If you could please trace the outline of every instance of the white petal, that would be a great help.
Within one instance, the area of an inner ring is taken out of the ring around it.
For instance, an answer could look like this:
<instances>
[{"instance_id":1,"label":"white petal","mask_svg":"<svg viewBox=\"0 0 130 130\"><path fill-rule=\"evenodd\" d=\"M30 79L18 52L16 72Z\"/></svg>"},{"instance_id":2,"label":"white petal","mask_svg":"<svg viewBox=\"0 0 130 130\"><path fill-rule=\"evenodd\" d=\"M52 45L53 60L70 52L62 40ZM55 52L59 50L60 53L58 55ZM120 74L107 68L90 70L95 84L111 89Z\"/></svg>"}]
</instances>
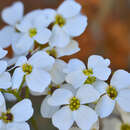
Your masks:
<instances>
[{"instance_id":1,"label":"white petal","mask_svg":"<svg viewBox=\"0 0 130 130\"><path fill-rule=\"evenodd\" d=\"M7 62L6 61L0 60L0 74L4 72L6 70L7 66Z\"/></svg>"},{"instance_id":2,"label":"white petal","mask_svg":"<svg viewBox=\"0 0 130 130\"><path fill-rule=\"evenodd\" d=\"M66 74L63 72L63 70L66 66L67 64L62 60L58 60L58 58L55 62L55 64L53 66L52 70L50 72L52 80L52 82L54 82L56 84L60 84L65 81Z\"/></svg>"},{"instance_id":3,"label":"white petal","mask_svg":"<svg viewBox=\"0 0 130 130\"><path fill-rule=\"evenodd\" d=\"M81 8L81 5L74 1L71 1L67 0L69 1L64 1L59 7L57 11L59 14L63 15L63 17L67 18L72 17L76 15L80 12Z\"/></svg>"},{"instance_id":4,"label":"white petal","mask_svg":"<svg viewBox=\"0 0 130 130\"><path fill-rule=\"evenodd\" d=\"M73 112L74 119L79 127L84 130L90 130L90 129L95 122L96 124L96 122L98 119L98 117L95 111L92 109L86 106L83 105L82 104L78 110Z\"/></svg>"},{"instance_id":5,"label":"white petal","mask_svg":"<svg viewBox=\"0 0 130 130\"><path fill-rule=\"evenodd\" d=\"M19 40L18 40L16 44L14 44L14 48L13 48L16 54L23 54L27 53L30 49L32 49L34 41L33 39L28 36L28 34L23 35Z\"/></svg>"},{"instance_id":6,"label":"white petal","mask_svg":"<svg viewBox=\"0 0 130 130\"><path fill-rule=\"evenodd\" d=\"M104 118L108 116L113 112L115 105L115 101L110 99L107 95L106 95L102 97L97 104L95 109L98 114L101 118Z\"/></svg>"},{"instance_id":7,"label":"white petal","mask_svg":"<svg viewBox=\"0 0 130 130\"><path fill-rule=\"evenodd\" d=\"M6 127L7 130L30 130L30 125L29 127L28 123L22 122L18 123L14 122L12 123L8 123Z\"/></svg>"},{"instance_id":8,"label":"white petal","mask_svg":"<svg viewBox=\"0 0 130 130\"><path fill-rule=\"evenodd\" d=\"M0 75L0 88L5 89L9 89L7 88L11 87L12 83L11 82L11 77L9 72L5 72L1 74Z\"/></svg>"},{"instance_id":9,"label":"white petal","mask_svg":"<svg viewBox=\"0 0 130 130\"><path fill-rule=\"evenodd\" d=\"M97 81L93 83L93 85L98 92L100 92L100 94L102 94L106 93L106 90L109 85L105 82L104 81L96 80Z\"/></svg>"},{"instance_id":10,"label":"white petal","mask_svg":"<svg viewBox=\"0 0 130 130\"><path fill-rule=\"evenodd\" d=\"M5 57L8 52L0 47L0 58L1 60L4 56Z\"/></svg>"},{"instance_id":11,"label":"white petal","mask_svg":"<svg viewBox=\"0 0 130 130\"><path fill-rule=\"evenodd\" d=\"M12 79L12 88L15 89L19 89L20 86L23 80L24 74L24 73L21 68L16 68L13 74Z\"/></svg>"},{"instance_id":12,"label":"white petal","mask_svg":"<svg viewBox=\"0 0 130 130\"><path fill-rule=\"evenodd\" d=\"M78 45L78 42L74 40L71 40L70 42L66 47L62 48L56 48L56 51L58 55L57 57L68 56L76 53L80 51L80 49Z\"/></svg>"},{"instance_id":13,"label":"white petal","mask_svg":"<svg viewBox=\"0 0 130 130\"><path fill-rule=\"evenodd\" d=\"M130 89L123 89L125 90L121 90L118 94L117 101L120 106L124 111L129 112L130 112L130 102L129 104L130 98Z\"/></svg>"},{"instance_id":14,"label":"white petal","mask_svg":"<svg viewBox=\"0 0 130 130\"><path fill-rule=\"evenodd\" d=\"M15 65L17 67L19 67L26 63L27 63L27 58L24 56L20 56L17 61Z\"/></svg>"},{"instance_id":15,"label":"white petal","mask_svg":"<svg viewBox=\"0 0 130 130\"><path fill-rule=\"evenodd\" d=\"M0 130L6 130L6 123L5 125L1 119L0 121Z\"/></svg>"},{"instance_id":16,"label":"white petal","mask_svg":"<svg viewBox=\"0 0 130 130\"><path fill-rule=\"evenodd\" d=\"M100 95L100 93L95 89L94 89L92 85L87 85L80 87L78 91L77 92L76 96L80 101L81 104L91 103L99 99Z\"/></svg>"},{"instance_id":17,"label":"white petal","mask_svg":"<svg viewBox=\"0 0 130 130\"><path fill-rule=\"evenodd\" d=\"M56 14L56 11L52 9L48 8L43 10L38 14L38 15L36 20L34 21L36 26L46 27L50 25L48 24L52 24L50 23L54 22Z\"/></svg>"},{"instance_id":18,"label":"white petal","mask_svg":"<svg viewBox=\"0 0 130 130\"><path fill-rule=\"evenodd\" d=\"M111 80L111 85L115 87L119 90L119 89L128 88L130 85L130 73L126 72L128 71L122 70L118 70L115 72L114 73Z\"/></svg>"},{"instance_id":19,"label":"white petal","mask_svg":"<svg viewBox=\"0 0 130 130\"><path fill-rule=\"evenodd\" d=\"M105 59L101 56L97 55L93 55L89 57L88 60L88 68L92 68L90 69L97 67L108 67L110 64L110 60L109 59Z\"/></svg>"},{"instance_id":20,"label":"white petal","mask_svg":"<svg viewBox=\"0 0 130 130\"><path fill-rule=\"evenodd\" d=\"M51 97L48 99L48 104L52 105L53 106L59 106L65 104L69 104L70 99L74 96L73 95L71 91L66 89L61 88L56 90L55 90Z\"/></svg>"},{"instance_id":21,"label":"white petal","mask_svg":"<svg viewBox=\"0 0 130 130\"><path fill-rule=\"evenodd\" d=\"M41 93L42 92L47 88L51 81L51 77L49 73L41 69L33 69L32 73L26 76L26 81L29 88L31 90L35 92L37 92Z\"/></svg>"},{"instance_id":22,"label":"white petal","mask_svg":"<svg viewBox=\"0 0 130 130\"><path fill-rule=\"evenodd\" d=\"M17 100L17 98L12 94L8 93L4 93L4 96L7 101L12 102L16 102Z\"/></svg>"},{"instance_id":23,"label":"white petal","mask_svg":"<svg viewBox=\"0 0 130 130\"><path fill-rule=\"evenodd\" d=\"M23 3L19 1L20 2L15 2L14 4L9 7L5 8L2 12L2 18L7 24L14 25L22 19L24 11Z\"/></svg>"},{"instance_id":24,"label":"white petal","mask_svg":"<svg viewBox=\"0 0 130 130\"><path fill-rule=\"evenodd\" d=\"M78 88L83 85L85 81L87 78L88 77L84 75L82 71L76 71L72 72L66 76L66 79L67 83L72 84L74 88Z\"/></svg>"},{"instance_id":25,"label":"white petal","mask_svg":"<svg viewBox=\"0 0 130 130\"><path fill-rule=\"evenodd\" d=\"M87 24L87 17L85 16L79 15L72 18L68 19L67 20L65 26L63 26L63 30L69 35L72 37L76 37L81 35L85 30L87 26L88 22Z\"/></svg>"},{"instance_id":26,"label":"white petal","mask_svg":"<svg viewBox=\"0 0 130 130\"><path fill-rule=\"evenodd\" d=\"M36 35L36 36L33 37L38 43L43 45L44 44L48 42L51 36L51 31L49 29L45 28L43 29L41 30L43 31L39 31Z\"/></svg>"},{"instance_id":27,"label":"white petal","mask_svg":"<svg viewBox=\"0 0 130 130\"><path fill-rule=\"evenodd\" d=\"M69 44L70 40L70 36L64 32L62 28L61 28L57 25L55 25L52 30L52 35L50 39L50 44L52 47L56 47L63 48Z\"/></svg>"},{"instance_id":28,"label":"white petal","mask_svg":"<svg viewBox=\"0 0 130 130\"><path fill-rule=\"evenodd\" d=\"M81 70L81 71L87 68L86 67L85 65L81 60L77 59L71 59L68 64L67 66L68 67L64 69L64 72L69 73L74 71Z\"/></svg>"},{"instance_id":29,"label":"white petal","mask_svg":"<svg viewBox=\"0 0 130 130\"><path fill-rule=\"evenodd\" d=\"M66 107L64 107L62 108L54 114L52 118L52 122L54 126L61 130L69 130L67 129L71 128L72 125L74 121L73 118L72 113L69 108L68 106Z\"/></svg>"},{"instance_id":30,"label":"white petal","mask_svg":"<svg viewBox=\"0 0 130 130\"><path fill-rule=\"evenodd\" d=\"M12 39L15 32L13 27L9 26L5 26L1 31L0 29L0 47L5 48L6 48L12 44Z\"/></svg>"},{"instance_id":31,"label":"white petal","mask_svg":"<svg viewBox=\"0 0 130 130\"><path fill-rule=\"evenodd\" d=\"M46 52L42 51L40 51L36 52L29 60L29 63L32 65L34 65L32 66L37 68L44 69L42 68L46 69L51 69L55 61L53 57L49 56Z\"/></svg>"},{"instance_id":32,"label":"white petal","mask_svg":"<svg viewBox=\"0 0 130 130\"><path fill-rule=\"evenodd\" d=\"M1 111L2 110L2 106L5 106L5 100L3 95L0 91L0 110L1 108L0 112L0 113L4 111Z\"/></svg>"},{"instance_id":33,"label":"white petal","mask_svg":"<svg viewBox=\"0 0 130 130\"><path fill-rule=\"evenodd\" d=\"M94 76L100 80L106 81L109 77L111 73L111 69L106 67L95 67L93 70L93 74L94 72L93 76Z\"/></svg>"},{"instance_id":34,"label":"white petal","mask_svg":"<svg viewBox=\"0 0 130 130\"><path fill-rule=\"evenodd\" d=\"M14 105L11 109L11 113L12 113L14 117L14 121L19 122L23 122L28 120L32 117L33 113L33 110L31 100L27 99L25 99L21 101Z\"/></svg>"},{"instance_id":35,"label":"white petal","mask_svg":"<svg viewBox=\"0 0 130 130\"><path fill-rule=\"evenodd\" d=\"M48 104L48 98L51 96L47 96L43 101L41 104L41 109L40 107L41 114L43 117L44 118L51 118L55 112L59 110L59 107L52 106Z\"/></svg>"}]
</instances>

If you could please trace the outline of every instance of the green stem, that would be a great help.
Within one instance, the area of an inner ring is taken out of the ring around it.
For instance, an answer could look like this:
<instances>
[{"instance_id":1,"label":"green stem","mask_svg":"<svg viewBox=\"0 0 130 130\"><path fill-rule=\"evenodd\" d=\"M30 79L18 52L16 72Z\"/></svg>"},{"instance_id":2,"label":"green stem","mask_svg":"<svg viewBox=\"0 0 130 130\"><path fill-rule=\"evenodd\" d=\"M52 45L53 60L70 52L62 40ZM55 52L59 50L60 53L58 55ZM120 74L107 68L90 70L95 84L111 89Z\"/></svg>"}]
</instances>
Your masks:
<instances>
[{"instance_id":1,"label":"green stem","mask_svg":"<svg viewBox=\"0 0 130 130\"><path fill-rule=\"evenodd\" d=\"M22 82L18 90L19 95L25 82L26 76L25 74L22 81Z\"/></svg>"},{"instance_id":2,"label":"green stem","mask_svg":"<svg viewBox=\"0 0 130 130\"><path fill-rule=\"evenodd\" d=\"M32 125L35 130L38 130L38 128L35 118L34 120L34 115L30 120Z\"/></svg>"},{"instance_id":3,"label":"green stem","mask_svg":"<svg viewBox=\"0 0 130 130\"><path fill-rule=\"evenodd\" d=\"M25 98L29 98L29 89L30 88L26 87L25 96Z\"/></svg>"}]
</instances>

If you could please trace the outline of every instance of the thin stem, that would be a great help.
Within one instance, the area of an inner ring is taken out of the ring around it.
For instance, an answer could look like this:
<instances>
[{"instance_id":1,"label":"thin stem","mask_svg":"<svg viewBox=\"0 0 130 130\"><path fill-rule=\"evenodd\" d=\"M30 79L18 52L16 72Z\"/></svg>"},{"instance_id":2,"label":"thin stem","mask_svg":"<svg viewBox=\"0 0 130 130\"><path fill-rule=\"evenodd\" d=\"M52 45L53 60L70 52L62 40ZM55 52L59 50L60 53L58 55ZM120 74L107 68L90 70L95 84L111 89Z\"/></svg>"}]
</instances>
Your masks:
<instances>
[{"instance_id":1,"label":"thin stem","mask_svg":"<svg viewBox=\"0 0 130 130\"><path fill-rule=\"evenodd\" d=\"M18 90L19 95L25 82L26 75L24 75L22 82Z\"/></svg>"},{"instance_id":2,"label":"thin stem","mask_svg":"<svg viewBox=\"0 0 130 130\"><path fill-rule=\"evenodd\" d=\"M25 96L25 98L29 98L29 89L30 88L26 87Z\"/></svg>"},{"instance_id":3,"label":"thin stem","mask_svg":"<svg viewBox=\"0 0 130 130\"><path fill-rule=\"evenodd\" d=\"M34 120L34 115L30 120L32 125L35 130L38 130L38 128L35 118Z\"/></svg>"}]
</instances>

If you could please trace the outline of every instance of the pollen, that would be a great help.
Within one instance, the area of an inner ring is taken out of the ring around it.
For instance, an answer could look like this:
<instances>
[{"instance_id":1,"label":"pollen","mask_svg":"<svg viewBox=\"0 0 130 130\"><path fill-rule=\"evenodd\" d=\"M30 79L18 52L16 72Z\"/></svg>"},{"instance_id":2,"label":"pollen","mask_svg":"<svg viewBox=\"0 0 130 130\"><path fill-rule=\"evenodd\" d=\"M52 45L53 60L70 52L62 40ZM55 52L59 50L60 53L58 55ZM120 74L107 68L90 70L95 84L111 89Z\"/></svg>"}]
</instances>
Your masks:
<instances>
[{"instance_id":1,"label":"pollen","mask_svg":"<svg viewBox=\"0 0 130 130\"><path fill-rule=\"evenodd\" d=\"M57 53L55 49L54 48L50 50L45 51L49 54L49 55L54 57L55 59L57 57Z\"/></svg>"},{"instance_id":2,"label":"pollen","mask_svg":"<svg viewBox=\"0 0 130 130\"><path fill-rule=\"evenodd\" d=\"M92 84L96 81L96 77L92 76L87 76L89 77L85 80L84 84Z\"/></svg>"},{"instance_id":3,"label":"pollen","mask_svg":"<svg viewBox=\"0 0 130 130\"><path fill-rule=\"evenodd\" d=\"M61 15L56 15L54 24L58 24L61 28L62 27L65 25L66 21Z\"/></svg>"},{"instance_id":4,"label":"pollen","mask_svg":"<svg viewBox=\"0 0 130 130\"><path fill-rule=\"evenodd\" d=\"M106 90L108 96L113 100L117 97L118 93L116 89L117 88L115 88L112 86L108 86Z\"/></svg>"},{"instance_id":5,"label":"pollen","mask_svg":"<svg viewBox=\"0 0 130 130\"><path fill-rule=\"evenodd\" d=\"M69 107L71 111L75 111L79 109L80 105L80 103L79 99L78 99L75 97L74 97L70 99L70 102Z\"/></svg>"},{"instance_id":6,"label":"pollen","mask_svg":"<svg viewBox=\"0 0 130 130\"><path fill-rule=\"evenodd\" d=\"M24 73L25 71L26 75L27 75L31 73L32 72L32 68L34 68L29 64L23 64L22 69Z\"/></svg>"},{"instance_id":7,"label":"pollen","mask_svg":"<svg viewBox=\"0 0 130 130\"><path fill-rule=\"evenodd\" d=\"M31 38L35 36L37 33L37 29L35 28L31 28L29 31L29 35Z\"/></svg>"},{"instance_id":8,"label":"pollen","mask_svg":"<svg viewBox=\"0 0 130 130\"><path fill-rule=\"evenodd\" d=\"M122 124L121 126L121 130L130 130L130 125L128 124Z\"/></svg>"},{"instance_id":9,"label":"pollen","mask_svg":"<svg viewBox=\"0 0 130 130\"><path fill-rule=\"evenodd\" d=\"M91 69L87 69L83 70L83 73L87 76L89 76L93 74L93 70Z\"/></svg>"},{"instance_id":10,"label":"pollen","mask_svg":"<svg viewBox=\"0 0 130 130\"><path fill-rule=\"evenodd\" d=\"M5 123L9 123L13 121L14 118L12 113L10 113L9 109L6 113L2 113L2 117L1 118Z\"/></svg>"}]
</instances>

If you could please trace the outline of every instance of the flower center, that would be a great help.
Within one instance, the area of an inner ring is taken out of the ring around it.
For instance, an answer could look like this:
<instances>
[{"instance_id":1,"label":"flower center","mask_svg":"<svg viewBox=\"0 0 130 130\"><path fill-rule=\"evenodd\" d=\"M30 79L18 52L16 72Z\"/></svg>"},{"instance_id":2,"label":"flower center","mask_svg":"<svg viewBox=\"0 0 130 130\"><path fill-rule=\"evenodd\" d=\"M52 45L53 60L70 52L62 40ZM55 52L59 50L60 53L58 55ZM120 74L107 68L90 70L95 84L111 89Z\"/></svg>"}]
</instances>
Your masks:
<instances>
[{"instance_id":1,"label":"flower center","mask_svg":"<svg viewBox=\"0 0 130 130\"><path fill-rule=\"evenodd\" d=\"M118 93L116 89L117 88L115 88L112 86L108 86L106 90L108 96L113 100L117 97Z\"/></svg>"},{"instance_id":2,"label":"flower center","mask_svg":"<svg viewBox=\"0 0 130 130\"><path fill-rule=\"evenodd\" d=\"M75 111L79 109L80 105L80 103L79 99L78 99L75 97L74 97L70 99L70 102L69 107L71 111Z\"/></svg>"},{"instance_id":3,"label":"flower center","mask_svg":"<svg viewBox=\"0 0 130 130\"><path fill-rule=\"evenodd\" d=\"M61 28L62 27L65 25L66 21L61 15L56 15L54 24L58 24Z\"/></svg>"},{"instance_id":4,"label":"flower center","mask_svg":"<svg viewBox=\"0 0 130 130\"><path fill-rule=\"evenodd\" d=\"M121 130L130 130L130 125L126 124L122 124L121 126Z\"/></svg>"},{"instance_id":5,"label":"flower center","mask_svg":"<svg viewBox=\"0 0 130 130\"><path fill-rule=\"evenodd\" d=\"M54 48L50 50L45 51L49 54L49 55L55 58L57 57L57 53L55 49Z\"/></svg>"},{"instance_id":6,"label":"flower center","mask_svg":"<svg viewBox=\"0 0 130 130\"><path fill-rule=\"evenodd\" d=\"M10 113L10 111L5 112L7 113L2 113L2 118L1 116L2 120L6 123L9 123L13 121L13 115L14 114Z\"/></svg>"},{"instance_id":7,"label":"flower center","mask_svg":"<svg viewBox=\"0 0 130 130\"><path fill-rule=\"evenodd\" d=\"M29 35L31 38L35 36L37 33L37 29L35 28L31 28L29 31Z\"/></svg>"},{"instance_id":8,"label":"flower center","mask_svg":"<svg viewBox=\"0 0 130 130\"><path fill-rule=\"evenodd\" d=\"M31 65L27 64L23 64L22 69L24 73L25 71L26 75L27 75L31 73L32 72L32 68L33 68Z\"/></svg>"},{"instance_id":9,"label":"flower center","mask_svg":"<svg viewBox=\"0 0 130 130\"><path fill-rule=\"evenodd\" d=\"M60 85L55 86L49 85L49 88L48 95L52 95L55 90L61 87L60 86Z\"/></svg>"},{"instance_id":10,"label":"flower center","mask_svg":"<svg viewBox=\"0 0 130 130\"><path fill-rule=\"evenodd\" d=\"M93 70L91 69L87 69L83 70L83 73L87 76L89 76L93 74Z\"/></svg>"},{"instance_id":11,"label":"flower center","mask_svg":"<svg viewBox=\"0 0 130 130\"><path fill-rule=\"evenodd\" d=\"M92 76L87 76L89 77L85 80L84 84L92 84L96 81L96 77Z\"/></svg>"}]
</instances>

